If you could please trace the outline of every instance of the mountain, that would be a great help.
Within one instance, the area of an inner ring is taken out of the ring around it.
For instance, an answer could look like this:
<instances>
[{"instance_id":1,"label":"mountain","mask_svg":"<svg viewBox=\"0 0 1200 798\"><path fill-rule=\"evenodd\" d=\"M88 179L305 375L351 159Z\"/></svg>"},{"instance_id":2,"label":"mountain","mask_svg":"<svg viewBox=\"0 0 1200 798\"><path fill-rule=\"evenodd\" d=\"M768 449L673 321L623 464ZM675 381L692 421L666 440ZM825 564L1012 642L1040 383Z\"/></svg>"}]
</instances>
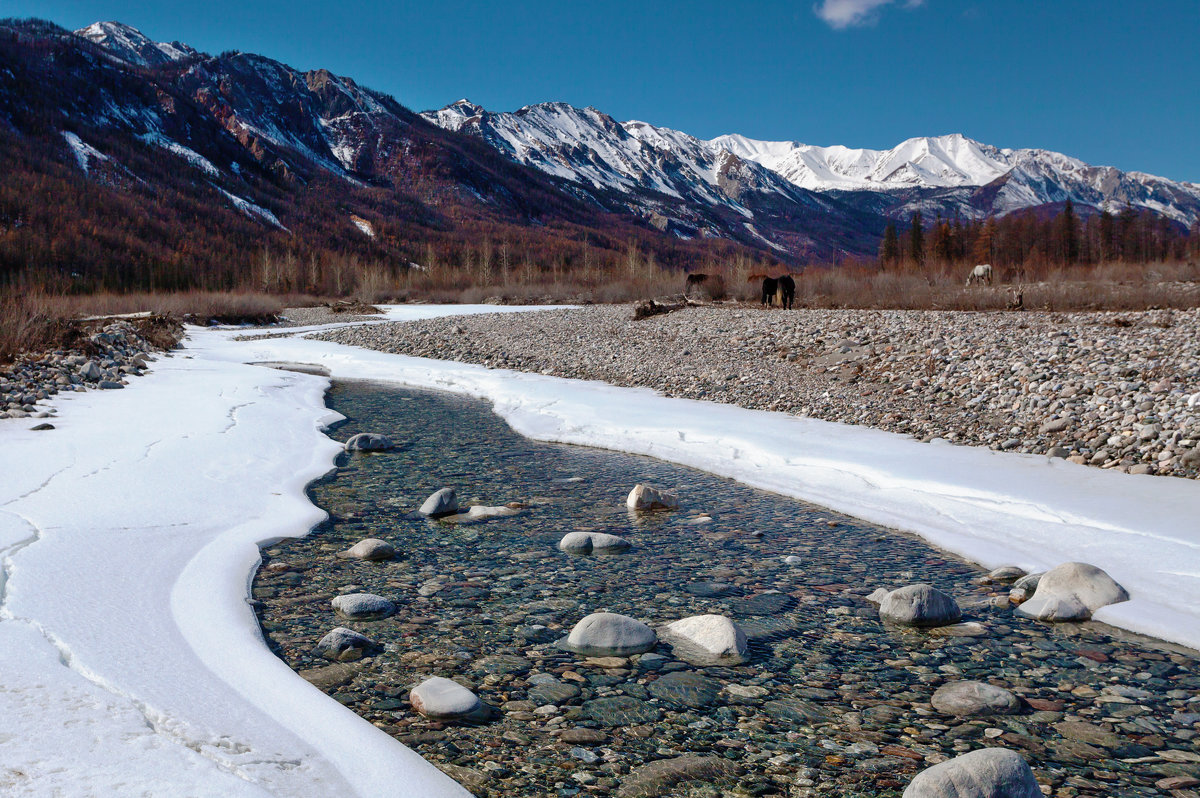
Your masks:
<instances>
[{"instance_id":1,"label":"mountain","mask_svg":"<svg viewBox=\"0 0 1200 798\"><path fill-rule=\"evenodd\" d=\"M1001 149L958 135L910 139L889 150L852 149L844 146L821 147L792 142L759 141L733 134L706 140L639 121L619 122L594 108L578 109L558 102L529 106L512 113L493 113L464 100L437 111L425 112L425 118L446 128L478 136L514 160L584 185L621 191L652 190L747 211L745 198L774 194L817 207L821 200L842 199L841 212L879 213L894 218L906 218L914 210L973 219L1063 203L1068 199L1082 208L1145 209L1186 225L1200 219L1200 186L1103 166L1097 167L1059 153L1036 149ZM722 191L721 171L724 164L735 165L742 177L734 194ZM781 180L810 194L789 193L779 185Z\"/></svg>"},{"instance_id":2,"label":"mountain","mask_svg":"<svg viewBox=\"0 0 1200 798\"><path fill-rule=\"evenodd\" d=\"M850 149L842 146L820 147L791 142L761 142L736 135L720 136L707 143L760 164L798 186L818 191L889 192L900 200L891 211L897 216L915 209L957 210L967 217L980 217L1073 200L1076 205L1116 211L1126 207L1144 208L1187 225L1200 218L1200 185L1173 181L1139 172L1123 172L1112 167L1090 165L1067 155L1040 149L1000 149L957 134L910 139L889 150Z\"/></svg>"},{"instance_id":3,"label":"mountain","mask_svg":"<svg viewBox=\"0 0 1200 798\"><path fill-rule=\"evenodd\" d=\"M292 263L354 260L400 270L412 262L469 267L485 248L504 247L505 258L546 270L582 257L595 263L623 257L631 241L666 265L681 265L728 252L737 245L725 239L685 241L629 211L621 197L583 197L570 183L514 162L480 140L434 126L390 97L325 70L301 71L266 57L247 53L203 54L183 44L159 44L120 23L98 23L74 33L38 20L0 20L0 221L0 280L31 268L70 287L186 287L197 284L235 285L269 251Z\"/></svg>"}]
</instances>

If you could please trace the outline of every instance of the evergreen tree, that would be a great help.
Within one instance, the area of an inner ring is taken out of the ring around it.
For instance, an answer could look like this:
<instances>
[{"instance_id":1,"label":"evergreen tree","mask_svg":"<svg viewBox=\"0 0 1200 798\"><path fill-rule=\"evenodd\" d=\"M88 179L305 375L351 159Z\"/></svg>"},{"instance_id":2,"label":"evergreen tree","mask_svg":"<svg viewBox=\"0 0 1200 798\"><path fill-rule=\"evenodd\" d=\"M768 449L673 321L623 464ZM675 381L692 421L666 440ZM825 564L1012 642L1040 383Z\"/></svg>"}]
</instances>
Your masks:
<instances>
[{"instance_id":1,"label":"evergreen tree","mask_svg":"<svg viewBox=\"0 0 1200 798\"><path fill-rule=\"evenodd\" d=\"M885 229L884 235L880 246L879 255L881 263L885 268L896 263L900 257L900 245L895 223L890 220Z\"/></svg>"},{"instance_id":2,"label":"evergreen tree","mask_svg":"<svg viewBox=\"0 0 1200 798\"><path fill-rule=\"evenodd\" d=\"M923 221L920 211L914 211L911 217L910 224L910 239L909 254L914 266L920 267L924 260Z\"/></svg>"},{"instance_id":3,"label":"evergreen tree","mask_svg":"<svg viewBox=\"0 0 1200 798\"><path fill-rule=\"evenodd\" d=\"M1059 218L1058 233L1060 248L1060 255L1063 261L1068 264L1075 263L1079 257L1079 221L1070 198L1068 197L1063 211Z\"/></svg>"},{"instance_id":4,"label":"evergreen tree","mask_svg":"<svg viewBox=\"0 0 1200 798\"><path fill-rule=\"evenodd\" d=\"M1114 216L1106 206L1100 217L1099 226L1099 240L1100 248L1099 257L1101 262L1107 262L1114 259L1115 251L1115 223Z\"/></svg>"}]
</instances>

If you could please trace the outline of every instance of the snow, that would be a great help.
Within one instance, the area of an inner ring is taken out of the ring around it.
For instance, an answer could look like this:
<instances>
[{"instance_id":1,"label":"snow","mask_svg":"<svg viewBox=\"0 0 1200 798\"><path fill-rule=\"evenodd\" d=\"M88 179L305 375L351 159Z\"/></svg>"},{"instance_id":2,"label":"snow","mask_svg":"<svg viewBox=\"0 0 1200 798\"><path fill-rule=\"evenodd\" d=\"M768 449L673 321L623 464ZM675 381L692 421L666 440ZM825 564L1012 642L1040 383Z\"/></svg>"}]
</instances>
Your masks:
<instances>
[{"instance_id":1,"label":"snow","mask_svg":"<svg viewBox=\"0 0 1200 798\"><path fill-rule=\"evenodd\" d=\"M356 215L352 215L351 218L352 223L364 234L370 238L374 239L376 234L370 222Z\"/></svg>"},{"instance_id":2,"label":"snow","mask_svg":"<svg viewBox=\"0 0 1200 798\"><path fill-rule=\"evenodd\" d=\"M71 149L81 170L88 174L91 160L105 161L109 159L93 147L84 142L77 134L63 130L61 134Z\"/></svg>"},{"instance_id":3,"label":"snow","mask_svg":"<svg viewBox=\"0 0 1200 798\"><path fill-rule=\"evenodd\" d=\"M59 396L54 432L31 432L27 421L0 425L0 666L6 688L0 692L0 793L21 795L166 794L250 796L394 795L443 796L466 794L405 748L296 676L264 646L246 598L260 543L303 533L323 516L305 497L304 485L327 470L339 448L319 431L337 417L323 407L324 378L248 365L269 360L324 365L335 378L366 378L484 398L518 431L533 438L625 450L689 465L916 534L989 567L1010 563L1039 570L1073 559L1101 566L1129 590L1132 601L1099 611L1098 619L1200 648L1200 531L1190 522L1200 514L1200 485L1196 481L1121 474L1037 456L927 443L887 432L657 395L651 391L381 353L293 337L237 342L238 330L190 330L188 345L124 390ZM461 313L522 312L537 308L405 306L387 308L386 318L400 320Z\"/></svg>"},{"instance_id":4,"label":"snow","mask_svg":"<svg viewBox=\"0 0 1200 798\"><path fill-rule=\"evenodd\" d=\"M287 232L287 228L283 226L275 215L270 211L260 206L233 194L219 187L216 188L223 194L241 211L252 218L257 217L268 222L277 228Z\"/></svg>"},{"instance_id":5,"label":"snow","mask_svg":"<svg viewBox=\"0 0 1200 798\"><path fill-rule=\"evenodd\" d=\"M157 132L151 132L138 137L143 141L166 150L182 158L211 176L217 177L221 174L217 167L210 161L193 150Z\"/></svg>"}]
</instances>

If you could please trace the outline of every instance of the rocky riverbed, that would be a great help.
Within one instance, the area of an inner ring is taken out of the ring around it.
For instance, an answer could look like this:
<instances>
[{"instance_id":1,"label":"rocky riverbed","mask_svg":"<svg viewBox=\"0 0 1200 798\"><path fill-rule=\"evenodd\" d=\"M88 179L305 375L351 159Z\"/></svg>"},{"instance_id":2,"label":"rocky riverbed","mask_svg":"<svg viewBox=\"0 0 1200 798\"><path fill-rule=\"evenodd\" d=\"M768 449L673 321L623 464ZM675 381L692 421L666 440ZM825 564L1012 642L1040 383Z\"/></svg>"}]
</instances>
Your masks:
<instances>
[{"instance_id":1,"label":"rocky riverbed","mask_svg":"<svg viewBox=\"0 0 1200 798\"><path fill-rule=\"evenodd\" d=\"M720 402L878 428L957 443L1067 458L1079 463L1137 473L1197 477L1200 464L1200 310L1104 313L970 312L776 309L714 304L633 321L631 306L598 306L538 313L448 318L338 330L315 337L384 351L656 389L668 395Z\"/></svg>"},{"instance_id":2,"label":"rocky riverbed","mask_svg":"<svg viewBox=\"0 0 1200 798\"><path fill-rule=\"evenodd\" d=\"M328 404L349 418L334 434L341 441L361 432L382 433L398 445L390 451L344 454L335 473L311 487L312 499L332 515L308 537L266 548L252 591L262 627L272 649L314 685L415 750L480 796L785 796L799 798L833 795L897 798L917 772L966 752L1002 746L1027 758L1045 795L1195 797L1200 780L1200 660L1192 653L1093 623L1049 625L1014 614L1007 583L914 538L679 466L630 455L528 441L513 432L480 401L359 383L335 384ZM582 617L598 611L622 613L655 627L689 616L714 613L733 619L749 638L748 662L701 666L663 642L650 651L622 656L588 656L565 650L559 642ZM875 588L927 581L955 597L965 624L927 631L890 627L866 597ZM433 676L453 679L483 700L467 723L426 718L412 704L409 690ZM432 520L417 511L427 496L443 486L455 486L462 504L513 505L519 512L472 524L465 515ZM331 661L313 649L334 627L347 627L379 643L361 659ZM561 551L557 543L569 532L615 533L633 545L619 553L593 557ZM638 514L626 510L625 495L636 482L657 483L677 495L678 510ZM349 620L339 597L367 593L392 603L385 618ZM339 555L366 538L385 539L396 555L372 561Z\"/></svg>"}]
</instances>

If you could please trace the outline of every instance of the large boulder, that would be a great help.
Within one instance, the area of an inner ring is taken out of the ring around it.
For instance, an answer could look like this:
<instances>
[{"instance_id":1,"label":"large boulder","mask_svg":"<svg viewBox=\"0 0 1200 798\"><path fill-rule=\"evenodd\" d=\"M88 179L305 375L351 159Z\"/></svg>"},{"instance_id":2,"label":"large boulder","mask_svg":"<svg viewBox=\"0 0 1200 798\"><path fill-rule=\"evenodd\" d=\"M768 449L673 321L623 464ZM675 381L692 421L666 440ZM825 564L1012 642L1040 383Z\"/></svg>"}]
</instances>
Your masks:
<instances>
[{"instance_id":1,"label":"large boulder","mask_svg":"<svg viewBox=\"0 0 1200 798\"><path fill-rule=\"evenodd\" d=\"M954 599L945 593L927 584L915 584L893 590L881 599L879 611L881 618L886 621L907 626L924 627L944 626L956 623L961 619L961 611Z\"/></svg>"},{"instance_id":2,"label":"large boulder","mask_svg":"<svg viewBox=\"0 0 1200 798\"><path fill-rule=\"evenodd\" d=\"M1104 571L1094 566L1083 563L1069 562L1058 566L1042 575L1032 596L1015 610L1020 615L1044 621L1076 621L1089 619L1096 610L1107 605L1129 600L1129 594Z\"/></svg>"},{"instance_id":3,"label":"large boulder","mask_svg":"<svg viewBox=\"0 0 1200 798\"><path fill-rule=\"evenodd\" d=\"M371 620L385 618L391 616L396 610L395 604L389 600L377 595L365 593L342 594L332 599L331 603L334 609L340 616L353 620Z\"/></svg>"},{"instance_id":4,"label":"large boulder","mask_svg":"<svg viewBox=\"0 0 1200 798\"><path fill-rule=\"evenodd\" d=\"M1020 709L1020 700L1008 690L987 683L974 681L958 681L945 684L936 691L930 701L936 710L945 714L957 716L980 716L1015 713Z\"/></svg>"},{"instance_id":5,"label":"large boulder","mask_svg":"<svg viewBox=\"0 0 1200 798\"><path fill-rule=\"evenodd\" d=\"M436 518L457 513L459 508L456 492L453 488L443 488L430 495L419 508L420 513L427 516Z\"/></svg>"},{"instance_id":6,"label":"large boulder","mask_svg":"<svg viewBox=\"0 0 1200 798\"><path fill-rule=\"evenodd\" d=\"M347 440L343 449L348 452L359 451L383 451L393 448L393 444L390 439L381 434L364 432L356 434Z\"/></svg>"},{"instance_id":7,"label":"large boulder","mask_svg":"<svg viewBox=\"0 0 1200 798\"><path fill-rule=\"evenodd\" d=\"M576 531L569 533L562 538L558 545L559 549L565 552L581 554L599 554L620 552L629 549L631 545L628 540L621 537L605 533Z\"/></svg>"},{"instance_id":8,"label":"large boulder","mask_svg":"<svg viewBox=\"0 0 1200 798\"><path fill-rule=\"evenodd\" d=\"M688 663L704 667L722 665L738 665L748 660L748 647L746 635L733 621L723 615L707 614L688 617L668 624L658 630L658 638L671 645L674 656Z\"/></svg>"},{"instance_id":9,"label":"large boulder","mask_svg":"<svg viewBox=\"0 0 1200 798\"><path fill-rule=\"evenodd\" d=\"M339 557L369 561L381 561L391 559L395 556L395 550L392 544L382 540L373 538L368 538L360 541L349 549L338 553Z\"/></svg>"},{"instance_id":10,"label":"large boulder","mask_svg":"<svg viewBox=\"0 0 1200 798\"><path fill-rule=\"evenodd\" d=\"M452 680L441 677L431 677L410 691L409 698L414 710L426 717L434 719L461 719L477 713L482 708L482 702L472 691Z\"/></svg>"},{"instance_id":11,"label":"large boulder","mask_svg":"<svg viewBox=\"0 0 1200 798\"><path fill-rule=\"evenodd\" d=\"M316 645L314 652L318 655L331 660L346 662L361 659L367 652L376 647L376 643L366 636L347 628L337 627L325 635Z\"/></svg>"},{"instance_id":12,"label":"large boulder","mask_svg":"<svg viewBox=\"0 0 1200 798\"><path fill-rule=\"evenodd\" d=\"M646 484L638 484L632 489L627 498L626 505L631 509L642 511L659 510L671 510L679 508L679 501L675 496L656 487Z\"/></svg>"},{"instance_id":13,"label":"large boulder","mask_svg":"<svg viewBox=\"0 0 1200 798\"><path fill-rule=\"evenodd\" d=\"M625 656L646 652L653 648L657 642L656 632L647 625L630 617L613 613L601 612L587 615L575 625L563 645L568 650L587 656Z\"/></svg>"},{"instance_id":14,"label":"large boulder","mask_svg":"<svg viewBox=\"0 0 1200 798\"><path fill-rule=\"evenodd\" d=\"M1011 750L1002 748L987 748L968 753L938 764L919 773L904 791L903 798L1042 798L1042 793L1032 771L1020 755Z\"/></svg>"}]
</instances>

